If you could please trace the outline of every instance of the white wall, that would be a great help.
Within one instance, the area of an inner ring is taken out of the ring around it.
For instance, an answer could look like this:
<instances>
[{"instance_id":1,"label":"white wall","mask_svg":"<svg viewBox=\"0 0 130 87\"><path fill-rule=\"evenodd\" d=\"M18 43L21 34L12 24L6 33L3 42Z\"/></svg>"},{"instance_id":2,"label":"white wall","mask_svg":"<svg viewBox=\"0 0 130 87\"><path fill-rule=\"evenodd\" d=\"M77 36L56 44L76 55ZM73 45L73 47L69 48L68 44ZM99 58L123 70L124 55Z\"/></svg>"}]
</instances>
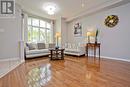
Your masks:
<instances>
[{"instance_id":1,"label":"white wall","mask_svg":"<svg viewBox=\"0 0 130 87\"><path fill-rule=\"evenodd\" d=\"M129 37L130 33L130 4L127 4L125 5L111 9L94 14L90 16L88 16L72 21L68 23L68 42L75 43L81 42L85 42L85 35L87 31L90 27L95 27L99 29L100 30L99 37L99 41L101 44L101 56L111 57L116 58L129 59L130 61L130 41ZM104 22L105 18L109 15L118 15L119 19L119 24L112 28L109 28L104 25ZM74 33L73 27L75 22L80 22L82 24L83 30L83 36L81 37L74 37L73 31Z\"/></svg>"},{"instance_id":2,"label":"white wall","mask_svg":"<svg viewBox=\"0 0 130 87\"><path fill-rule=\"evenodd\" d=\"M62 33L61 32L61 16L60 16L56 18L55 23L56 27L55 25L56 29L55 31L58 32Z\"/></svg>"},{"instance_id":3,"label":"white wall","mask_svg":"<svg viewBox=\"0 0 130 87\"><path fill-rule=\"evenodd\" d=\"M24 21L23 26L24 30L23 28L24 35L23 33L24 42L26 43L28 40L28 16L25 12L24 14L24 18L23 22Z\"/></svg>"},{"instance_id":4,"label":"white wall","mask_svg":"<svg viewBox=\"0 0 130 87\"><path fill-rule=\"evenodd\" d=\"M64 17L63 19L62 17L61 24L61 42L62 46L66 44L64 43L67 43L67 33L66 35L67 31L67 24Z\"/></svg>"},{"instance_id":5,"label":"white wall","mask_svg":"<svg viewBox=\"0 0 130 87\"><path fill-rule=\"evenodd\" d=\"M21 12L20 8L16 5L15 18L0 18L0 28L2 31L0 33L0 59L10 59L19 58L20 53L19 55L20 50L19 47L20 49L19 45L19 41L23 40L22 39L22 34L21 36L22 32L21 34L22 28L21 30L22 25L21 24L22 20L21 16Z\"/></svg>"},{"instance_id":6,"label":"white wall","mask_svg":"<svg viewBox=\"0 0 130 87\"><path fill-rule=\"evenodd\" d=\"M63 18L59 16L55 21L55 29L54 36L56 32L60 32L61 34L61 39L59 41L59 45L62 46L67 42L67 33L66 35L67 31L67 23L65 19L66 18ZM55 37L55 39L56 39L56 38Z\"/></svg>"}]
</instances>

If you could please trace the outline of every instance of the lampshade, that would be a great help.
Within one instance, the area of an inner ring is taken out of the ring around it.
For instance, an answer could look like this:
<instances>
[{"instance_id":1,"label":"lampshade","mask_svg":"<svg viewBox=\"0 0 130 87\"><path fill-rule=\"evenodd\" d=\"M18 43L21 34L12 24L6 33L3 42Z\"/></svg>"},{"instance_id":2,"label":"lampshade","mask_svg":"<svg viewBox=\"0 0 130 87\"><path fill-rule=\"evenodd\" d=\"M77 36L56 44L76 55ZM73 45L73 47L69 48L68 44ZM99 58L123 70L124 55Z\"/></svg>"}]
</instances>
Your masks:
<instances>
[{"instance_id":1,"label":"lampshade","mask_svg":"<svg viewBox=\"0 0 130 87\"><path fill-rule=\"evenodd\" d=\"M94 31L89 31L85 34L88 36L96 36L96 32Z\"/></svg>"},{"instance_id":2,"label":"lampshade","mask_svg":"<svg viewBox=\"0 0 130 87\"><path fill-rule=\"evenodd\" d=\"M60 37L61 35L61 33L60 32L56 32L55 37Z\"/></svg>"}]
</instances>

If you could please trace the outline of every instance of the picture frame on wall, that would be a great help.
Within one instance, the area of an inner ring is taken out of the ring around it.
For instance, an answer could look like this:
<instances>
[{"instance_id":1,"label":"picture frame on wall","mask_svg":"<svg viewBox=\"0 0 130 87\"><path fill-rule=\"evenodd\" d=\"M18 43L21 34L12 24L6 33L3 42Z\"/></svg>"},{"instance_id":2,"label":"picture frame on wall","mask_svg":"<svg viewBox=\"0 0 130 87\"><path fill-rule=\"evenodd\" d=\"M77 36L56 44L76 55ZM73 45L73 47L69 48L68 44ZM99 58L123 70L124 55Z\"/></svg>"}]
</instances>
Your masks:
<instances>
[{"instance_id":1,"label":"picture frame on wall","mask_svg":"<svg viewBox=\"0 0 130 87\"><path fill-rule=\"evenodd\" d=\"M75 37L79 37L82 36L82 28L81 23L75 23L74 26L74 35Z\"/></svg>"}]
</instances>

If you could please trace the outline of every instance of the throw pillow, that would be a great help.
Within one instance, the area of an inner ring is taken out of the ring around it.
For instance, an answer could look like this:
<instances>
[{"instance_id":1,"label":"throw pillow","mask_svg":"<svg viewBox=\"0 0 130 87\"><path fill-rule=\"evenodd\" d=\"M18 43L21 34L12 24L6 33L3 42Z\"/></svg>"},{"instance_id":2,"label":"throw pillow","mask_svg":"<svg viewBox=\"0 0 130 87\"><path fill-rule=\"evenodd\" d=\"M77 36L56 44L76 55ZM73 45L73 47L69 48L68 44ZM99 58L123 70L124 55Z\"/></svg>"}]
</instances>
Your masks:
<instances>
[{"instance_id":1,"label":"throw pillow","mask_svg":"<svg viewBox=\"0 0 130 87\"><path fill-rule=\"evenodd\" d=\"M37 43L38 49L45 49L45 43Z\"/></svg>"},{"instance_id":2,"label":"throw pillow","mask_svg":"<svg viewBox=\"0 0 130 87\"><path fill-rule=\"evenodd\" d=\"M55 43L49 43L49 48L55 48Z\"/></svg>"},{"instance_id":3,"label":"throw pillow","mask_svg":"<svg viewBox=\"0 0 130 87\"><path fill-rule=\"evenodd\" d=\"M34 43L27 43L27 48L28 46L29 50L35 50L37 47L38 46Z\"/></svg>"}]
</instances>

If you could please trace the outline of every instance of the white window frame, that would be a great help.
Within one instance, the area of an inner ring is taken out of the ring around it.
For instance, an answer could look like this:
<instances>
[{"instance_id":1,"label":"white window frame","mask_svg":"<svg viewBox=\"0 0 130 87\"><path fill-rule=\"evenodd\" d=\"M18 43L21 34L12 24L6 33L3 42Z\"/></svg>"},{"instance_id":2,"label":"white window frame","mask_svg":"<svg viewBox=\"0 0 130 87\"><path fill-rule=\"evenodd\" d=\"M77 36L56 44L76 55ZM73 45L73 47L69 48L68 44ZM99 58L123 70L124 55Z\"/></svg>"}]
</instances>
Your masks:
<instances>
[{"instance_id":1,"label":"white window frame","mask_svg":"<svg viewBox=\"0 0 130 87\"><path fill-rule=\"evenodd\" d=\"M28 28L31 27L31 34L33 32L33 28L38 28L39 33L39 37L37 42L42 42L40 39L40 29L45 29L45 37L46 39L47 37L47 30L50 30L51 32L50 38L51 36L50 41L50 42L47 41L47 39L45 41L45 43L51 43L53 42L53 28L52 30L53 26L51 22L50 23L42 19L36 18L34 17L29 17L28 20L30 18L31 22L31 25L28 24ZM39 25L38 26L34 26L32 22L33 22L33 19L37 19L39 21ZM40 27L40 21L44 21L45 23L45 27ZM47 28L47 23L49 23L51 27L49 28ZM31 42L33 42L33 38L31 36ZM29 42L29 37L28 40Z\"/></svg>"}]
</instances>

